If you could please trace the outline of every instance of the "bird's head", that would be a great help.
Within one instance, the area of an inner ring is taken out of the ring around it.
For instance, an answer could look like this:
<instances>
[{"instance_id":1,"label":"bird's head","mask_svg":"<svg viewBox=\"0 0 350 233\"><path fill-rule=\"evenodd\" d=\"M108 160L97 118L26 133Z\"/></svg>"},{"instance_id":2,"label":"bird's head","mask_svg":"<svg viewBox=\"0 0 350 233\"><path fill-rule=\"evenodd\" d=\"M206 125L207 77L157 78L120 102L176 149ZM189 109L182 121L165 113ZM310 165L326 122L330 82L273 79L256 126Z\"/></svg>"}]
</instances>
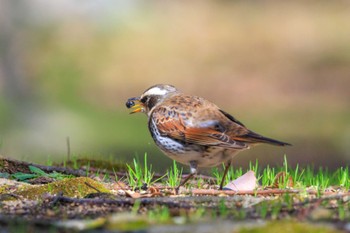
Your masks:
<instances>
[{"instance_id":1,"label":"bird's head","mask_svg":"<svg viewBox=\"0 0 350 233\"><path fill-rule=\"evenodd\" d=\"M146 113L148 115L154 107L160 103L170 95L178 91L174 86L165 84L159 84L153 86L149 88L139 97L133 97L128 99L126 103L126 107L132 109L131 114L133 113L142 112Z\"/></svg>"}]
</instances>

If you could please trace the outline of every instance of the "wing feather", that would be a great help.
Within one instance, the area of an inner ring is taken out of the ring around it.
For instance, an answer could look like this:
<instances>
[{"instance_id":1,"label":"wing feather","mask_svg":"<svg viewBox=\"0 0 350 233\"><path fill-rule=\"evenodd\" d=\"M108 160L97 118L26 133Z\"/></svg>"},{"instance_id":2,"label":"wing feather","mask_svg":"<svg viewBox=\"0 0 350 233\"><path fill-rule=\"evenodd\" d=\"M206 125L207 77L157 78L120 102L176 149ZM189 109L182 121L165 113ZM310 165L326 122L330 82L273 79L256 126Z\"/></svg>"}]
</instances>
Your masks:
<instances>
[{"instance_id":1,"label":"wing feather","mask_svg":"<svg viewBox=\"0 0 350 233\"><path fill-rule=\"evenodd\" d=\"M155 121L156 126L162 136L165 136L188 143L196 144L206 146L220 146L235 149L244 149L248 147L246 143L234 140L222 130L222 128L215 126L214 122L217 122L217 120L212 120L213 124L211 125L206 122L202 124L199 122L196 127L188 125L181 115L177 112L170 117L168 116L167 111L171 111L168 109L164 110L165 107L159 107L153 111L151 116Z\"/></svg>"},{"instance_id":2,"label":"wing feather","mask_svg":"<svg viewBox=\"0 0 350 233\"><path fill-rule=\"evenodd\" d=\"M250 145L260 143L265 143L282 146L290 144L265 137L255 133L246 128L244 124L228 113L220 109L215 105L208 101L199 97L182 94L176 94L171 98L167 99L160 105L154 107L150 115L150 119L156 126L160 134L183 142L207 146L217 146L235 149L246 149Z\"/></svg>"}]
</instances>

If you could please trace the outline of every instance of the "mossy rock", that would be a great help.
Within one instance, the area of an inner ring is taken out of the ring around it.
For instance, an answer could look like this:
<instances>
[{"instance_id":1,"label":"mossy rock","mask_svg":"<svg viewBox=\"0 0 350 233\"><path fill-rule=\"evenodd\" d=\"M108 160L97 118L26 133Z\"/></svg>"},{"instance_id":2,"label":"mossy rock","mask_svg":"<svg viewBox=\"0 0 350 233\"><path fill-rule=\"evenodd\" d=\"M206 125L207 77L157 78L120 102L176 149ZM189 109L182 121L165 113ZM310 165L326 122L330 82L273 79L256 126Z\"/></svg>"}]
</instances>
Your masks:
<instances>
[{"instance_id":1,"label":"mossy rock","mask_svg":"<svg viewBox=\"0 0 350 233\"><path fill-rule=\"evenodd\" d=\"M105 193L110 193L109 189L106 189L104 185L90 178L86 177L78 177L76 178L69 178L54 182L42 185L21 187L18 191L13 193L24 197L31 200L40 199L42 195L46 193L55 194L62 192L64 196L79 198L85 197L86 195L97 192L95 189L99 190L100 192ZM92 187L96 189L91 188Z\"/></svg>"}]
</instances>

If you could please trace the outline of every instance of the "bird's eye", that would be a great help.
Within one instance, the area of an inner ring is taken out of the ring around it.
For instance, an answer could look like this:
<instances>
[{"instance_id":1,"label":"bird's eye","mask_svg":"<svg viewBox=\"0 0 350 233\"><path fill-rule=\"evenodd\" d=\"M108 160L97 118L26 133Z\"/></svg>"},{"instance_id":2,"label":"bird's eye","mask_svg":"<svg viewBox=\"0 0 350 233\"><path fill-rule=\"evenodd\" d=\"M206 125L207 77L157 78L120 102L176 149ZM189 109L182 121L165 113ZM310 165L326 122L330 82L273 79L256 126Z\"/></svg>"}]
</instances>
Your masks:
<instances>
[{"instance_id":1,"label":"bird's eye","mask_svg":"<svg viewBox=\"0 0 350 233\"><path fill-rule=\"evenodd\" d=\"M143 103L146 103L148 99L148 98L149 97L146 96L142 97L140 101Z\"/></svg>"}]
</instances>

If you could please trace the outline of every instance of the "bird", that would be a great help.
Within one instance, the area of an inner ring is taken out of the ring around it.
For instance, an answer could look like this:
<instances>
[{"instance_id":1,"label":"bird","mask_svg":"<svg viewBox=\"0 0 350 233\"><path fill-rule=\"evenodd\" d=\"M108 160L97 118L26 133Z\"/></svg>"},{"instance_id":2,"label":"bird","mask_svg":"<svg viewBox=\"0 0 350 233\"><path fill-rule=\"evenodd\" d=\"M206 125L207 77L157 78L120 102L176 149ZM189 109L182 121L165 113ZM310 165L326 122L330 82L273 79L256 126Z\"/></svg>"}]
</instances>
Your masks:
<instances>
[{"instance_id":1,"label":"bird","mask_svg":"<svg viewBox=\"0 0 350 233\"><path fill-rule=\"evenodd\" d=\"M219 189L222 190L227 173L232 162L233 157L239 152L248 149L252 146L257 144L264 143L276 146L287 146L291 144L263 136L252 131L234 117L211 102L201 97L196 96L183 93L174 86L167 84L158 84L148 88L138 97L131 97L126 102L126 107L132 110L130 114L142 112L148 116L148 128L155 143L162 152L170 158L180 163L190 167L190 173L180 184L177 189L184 184L198 172L198 168L205 167L213 167L224 164L224 172Z\"/></svg>"}]
</instances>

